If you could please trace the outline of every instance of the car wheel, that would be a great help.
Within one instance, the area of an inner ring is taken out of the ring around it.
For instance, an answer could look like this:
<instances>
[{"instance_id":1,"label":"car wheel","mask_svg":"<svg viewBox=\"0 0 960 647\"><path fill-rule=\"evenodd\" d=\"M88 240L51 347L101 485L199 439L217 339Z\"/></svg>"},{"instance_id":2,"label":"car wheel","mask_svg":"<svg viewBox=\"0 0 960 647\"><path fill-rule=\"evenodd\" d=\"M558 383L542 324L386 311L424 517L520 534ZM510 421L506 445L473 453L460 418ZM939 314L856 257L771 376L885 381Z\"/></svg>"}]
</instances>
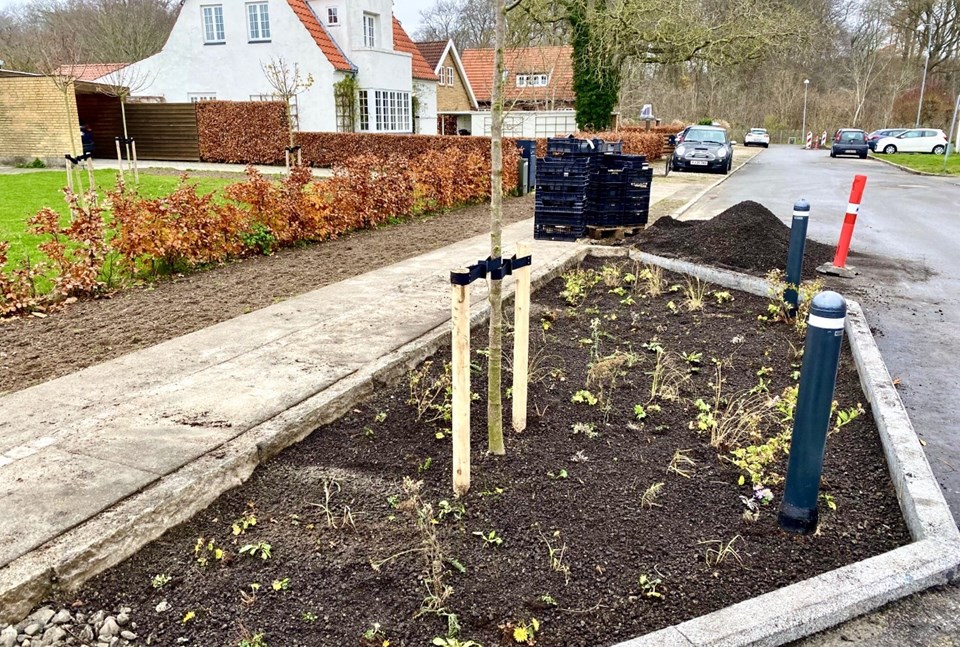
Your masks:
<instances>
[{"instance_id":1,"label":"car wheel","mask_svg":"<svg viewBox=\"0 0 960 647\"><path fill-rule=\"evenodd\" d=\"M884 154L895 154L897 151L896 145L888 144L883 149Z\"/></svg>"},{"instance_id":2,"label":"car wheel","mask_svg":"<svg viewBox=\"0 0 960 647\"><path fill-rule=\"evenodd\" d=\"M860 159L866 159L867 157L867 153L863 153L859 154Z\"/></svg>"},{"instance_id":3,"label":"car wheel","mask_svg":"<svg viewBox=\"0 0 960 647\"><path fill-rule=\"evenodd\" d=\"M941 145L938 145L933 148L933 151L932 151L934 155L940 155L944 154L945 150L945 146Z\"/></svg>"},{"instance_id":4,"label":"car wheel","mask_svg":"<svg viewBox=\"0 0 960 647\"><path fill-rule=\"evenodd\" d=\"M768 148L769 146L769 144L763 144L764 149L765 148Z\"/></svg>"},{"instance_id":5,"label":"car wheel","mask_svg":"<svg viewBox=\"0 0 960 647\"><path fill-rule=\"evenodd\" d=\"M832 151L830 153L830 157L832 158L836 158L836 154Z\"/></svg>"}]
</instances>

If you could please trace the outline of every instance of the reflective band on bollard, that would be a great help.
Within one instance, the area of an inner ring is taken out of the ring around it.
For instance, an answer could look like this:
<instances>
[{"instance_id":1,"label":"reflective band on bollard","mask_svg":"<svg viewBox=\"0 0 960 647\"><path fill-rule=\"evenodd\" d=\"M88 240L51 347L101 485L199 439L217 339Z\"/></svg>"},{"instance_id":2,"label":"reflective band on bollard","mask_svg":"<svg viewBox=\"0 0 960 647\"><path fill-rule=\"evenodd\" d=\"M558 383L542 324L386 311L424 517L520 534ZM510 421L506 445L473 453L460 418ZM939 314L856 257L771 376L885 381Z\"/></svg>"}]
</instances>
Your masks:
<instances>
[{"instance_id":1,"label":"reflective band on bollard","mask_svg":"<svg viewBox=\"0 0 960 647\"><path fill-rule=\"evenodd\" d=\"M818 521L817 505L827 433L829 428L846 312L846 301L837 293L828 291L818 294L812 301L808 323L804 352L784 494L777 519L782 530L796 534L808 534L815 531Z\"/></svg>"},{"instance_id":2,"label":"reflective band on bollard","mask_svg":"<svg viewBox=\"0 0 960 647\"><path fill-rule=\"evenodd\" d=\"M789 308L789 313L792 318L796 316L798 305L798 292L797 288L800 284L801 280L805 243L810 205L806 200L802 199L795 203L793 213L790 242L787 263L786 279L788 286L784 293L783 297Z\"/></svg>"}]
</instances>

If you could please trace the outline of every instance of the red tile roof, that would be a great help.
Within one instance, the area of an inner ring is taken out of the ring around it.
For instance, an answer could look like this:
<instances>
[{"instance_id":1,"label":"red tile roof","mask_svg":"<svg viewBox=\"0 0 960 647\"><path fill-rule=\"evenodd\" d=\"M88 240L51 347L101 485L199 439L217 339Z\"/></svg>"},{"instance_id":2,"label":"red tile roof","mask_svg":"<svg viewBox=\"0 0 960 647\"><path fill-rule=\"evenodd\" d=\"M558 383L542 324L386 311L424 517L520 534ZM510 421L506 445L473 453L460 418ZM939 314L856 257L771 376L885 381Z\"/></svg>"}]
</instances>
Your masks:
<instances>
[{"instance_id":1,"label":"red tile roof","mask_svg":"<svg viewBox=\"0 0 960 647\"><path fill-rule=\"evenodd\" d=\"M393 34L394 50L411 54L413 58L412 63L412 78L424 80L437 81L438 79L434 71L435 66L431 66L425 59L420 51L404 30L399 20L393 16Z\"/></svg>"},{"instance_id":2,"label":"red tile roof","mask_svg":"<svg viewBox=\"0 0 960 647\"><path fill-rule=\"evenodd\" d=\"M449 41L427 41L425 42L417 42L416 45L426 61L431 67L435 71L441 62L441 58L446 50Z\"/></svg>"},{"instance_id":3,"label":"red tile roof","mask_svg":"<svg viewBox=\"0 0 960 647\"><path fill-rule=\"evenodd\" d=\"M310 8L305 0L287 0L288 4L312 37L327 59L337 71L355 71L354 66L349 62Z\"/></svg>"},{"instance_id":4,"label":"red tile roof","mask_svg":"<svg viewBox=\"0 0 960 647\"><path fill-rule=\"evenodd\" d=\"M576 98L573 90L572 47L540 47L530 48L507 49L505 53L505 65L508 75L504 88L505 100L513 101L554 102L552 101L571 102ZM476 49L462 51L461 58L465 71L478 101L490 103L491 98L494 69L494 49ZM542 87L516 87L516 74L545 74L549 74L548 86Z\"/></svg>"},{"instance_id":5,"label":"red tile roof","mask_svg":"<svg viewBox=\"0 0 960 647\"><path fill-rule=\"evenodd\" d=\"M113 73L129 64L121 63L114 64L89 64L61 65L58 69L56 75L73 78L79 81L94 81L99 78Z\"/></svg>"}]
</instances>

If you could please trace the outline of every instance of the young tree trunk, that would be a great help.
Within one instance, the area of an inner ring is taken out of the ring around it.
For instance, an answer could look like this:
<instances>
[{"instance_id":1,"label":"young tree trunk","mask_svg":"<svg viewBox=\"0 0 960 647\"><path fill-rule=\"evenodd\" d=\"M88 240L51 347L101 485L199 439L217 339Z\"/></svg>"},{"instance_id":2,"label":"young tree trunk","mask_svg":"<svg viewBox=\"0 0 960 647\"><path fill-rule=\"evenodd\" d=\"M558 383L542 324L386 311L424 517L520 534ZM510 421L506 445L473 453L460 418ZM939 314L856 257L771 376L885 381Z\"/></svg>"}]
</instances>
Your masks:
<instances>
[{"instance_id":1,"label":"young tree trunk","mask_svg":"<svg viewBox=\"0 0 960 647\"><path fill-rule=\"evenodd\" d=\"M491 112L491 257L496 259L502 256L503 184L502 125L503 113L503 82L506 8L504 0L496 0L495 59ZM502 371L502 282L490 280L489 300L491 309L489 328L488 405L488 448L491 454L505 455L502 419L502 391L501 387Z\"/></svg>"}]
</instances>

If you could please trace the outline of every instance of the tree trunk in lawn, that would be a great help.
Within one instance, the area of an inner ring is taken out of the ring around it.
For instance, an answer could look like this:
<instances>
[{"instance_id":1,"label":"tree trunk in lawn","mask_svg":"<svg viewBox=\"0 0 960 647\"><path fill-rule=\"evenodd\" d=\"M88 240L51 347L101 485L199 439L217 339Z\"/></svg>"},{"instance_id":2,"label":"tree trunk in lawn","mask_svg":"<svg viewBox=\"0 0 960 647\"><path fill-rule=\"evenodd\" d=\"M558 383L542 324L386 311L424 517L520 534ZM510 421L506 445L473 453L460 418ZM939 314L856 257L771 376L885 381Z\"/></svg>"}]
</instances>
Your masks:
<instances>
[{"instance_id":1,"label":"tree trunk in lawn","mask_svg":"<svg viewBox=\"0 0 960 647\"><path fill-rule=\"evenodd\" d=\"M495 59L491 112L491 247L490 256L496 260L502 256L503 179L502 129L503 107L503 80L505 33L505 0L496 0ZM505 449L503 436L501 375L502 363L502 282L498 280L490 280L489 300L491 309L489 328L488 405L488 448L491 454L504 455Z\"/></svg>"}]
</instances>

